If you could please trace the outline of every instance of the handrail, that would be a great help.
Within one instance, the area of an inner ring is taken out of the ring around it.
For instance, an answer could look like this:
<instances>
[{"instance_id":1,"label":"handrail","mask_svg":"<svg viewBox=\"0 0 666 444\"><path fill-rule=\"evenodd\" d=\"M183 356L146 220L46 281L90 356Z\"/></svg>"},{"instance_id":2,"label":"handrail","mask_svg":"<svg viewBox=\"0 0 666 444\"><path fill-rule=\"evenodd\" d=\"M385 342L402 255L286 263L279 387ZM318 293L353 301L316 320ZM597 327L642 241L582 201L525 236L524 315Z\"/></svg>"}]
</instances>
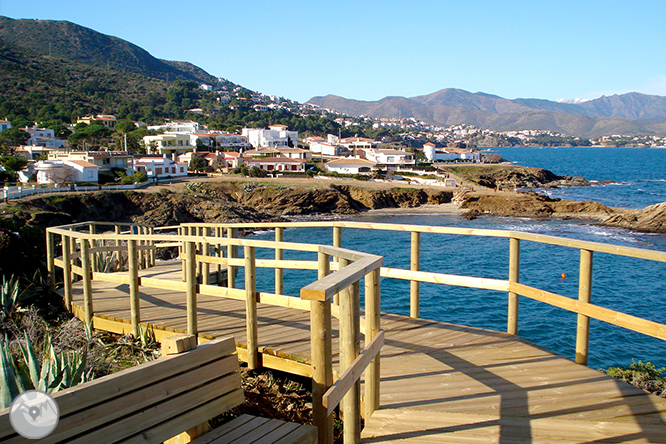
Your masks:
<instances>
[{"instance_id":1,"label":"handrail","mask_svg":"<svg viewBox=\"0 0 666 444\"><path fill-rule=\"evenodd\" d=\"M313 338L325 335L324 341L312 340L312 375L316 369L324 369L324 383L314 396L314 408L320 430L321 442L332 442L332 413L323 405L322 396L333 384L331 336L331 316L340 319L339 333L353 346L341 351L340 370L345 376L344 416L345 442L357 442L360 438L360 388L359 371L366 370L366 415L379 406L379 350L384 341L379 329L379 272L383 257L340 248L303 243L277 242L236 238L233 230L224 230L218 226L204 227L193 225L172 228L178 234L155 234L159 229L141 225L92 222L47 228L48 262L63 269L65 301L68 309L72 308L72 282L75 275L83 279L84 321L92 324L94 312L93 280L128 284L132 335L139 336L141 321L139 287L148 287L181 291L186 294L187 332L197 335L197 294L245 300L247 347L242 354L250 369L260 367L257 310L258 302L310 311L312 320L321 318L320 308L324 307L325 321L313 321L311 328ZM255 269L258 265L271 267L327 270L314 285L313 295L325 294L326 298L297 298L257 291ZM139 270L155 265L155 249L177 245L183 266L183 283L139 275ZM227 287L209 285L208 278L210 265L245 268L245 290L235 289L230 278ZM318 261L256 260L255 248L269 248L277 251L290 250L318 254ZM371 351L362 353L362 370L357 361L360 351L357 343L361 333L359 282L366 277L366 288L373 287L366 295L366 319L363 323L367 342L371 343ZM97 261L105 255L119 261L126 254L127 273L108 273ZM332 294L343 294L340 307L331 308ZM61 238L61 255L56 255L56 237ZM241 247L245 250L242 258L236 258L235 249ZM356 378L350 381L350 370ZM101 227L111 227L103 233ZM222 256L226 245L227 257ZM325 267L320 260L326 258ZM331 263L333 257L339 261Z\"/></svg>"},{"instance_id":2,"label":"handrail","mask_svg":"<svg viewBox=\"0 0 666 444\"><path fill-rule=\"evenodd\" d=\"M577 314L576 363L587 364L590 319L595 319L666 341L666 325L596 305L591 302L593 252L666 262L666 252L606 244L527 232L341 221L289 222L216 224L190 223L168 228L178 234L154 234L161 230L135 224L83 223L47 229L47 262L51 273L55 266L62 267L66 276L80 275L83 279L84 295L90 293L91 281L115 279L135 285L132 294L138 294L138 286L164 287L160 280L138 277L138 269L154 264L154 249L178 245L186 281L170 287L186 292L193 308L188 303L188 329L196 331L196 294L204 294L310 310L314 417L320 428L320 442L328 442L332 425L330 413L341 389L327 393L332 385L330 320L333 315L340 320L341 365L344 370L340 385L347 386L350 372L358 366L360 328L358 306L360 278L365 277L366 292L364 329L367 344L379 336L379 277L410 281L410 315L417 318L419 311L419 282L432 283L508 292L507 332L516 335L518 330L518 296L524 296ZM421 233L509 238L509 275L507 280L422 271L420 261ZM581 250L578 300L519 283L521 241L553 245ZM410 269L382 267L383 257L342 248L342 228L410 232L411 236ZM135 243L131 250L141 258L128 277L102 274L91 257L109 252L119 258ZM275 294L255 291L252 278L246 282L245 290L235 289L234 270L243 266L253 276L255 267L275 268ZM333 228L333 246L283 242L283 229L292 228ZM301 288L301 299L282 295L282 269L317 269L319 279ZM378 359L373 359L366 373L366 416L379 406L378 393L367 387L378 386ZM237 238L238 229L275 228L275 241ZM209 285L207 279L209 267L228 266L228 284L226 288ZM283 250L317 253L317 260L283 260ZM254 248L275 249L275 259L254 259ZM256 337L248 340L248 361L256 361ZM87 296L85 303L86 321L93 315L92 298ZM71 283L66 280L64 289L66 304L71 307ZM357 417L358 412L342 403L346 418ZM56 256L56 236L62 237L63 255ZM348 399L358 399L356 381L347 395ZM352 424L348 438L353 441L359 429ZM97 233L97 227L115 227L113 232ZM133 328L140 318L132 314ZM250 318L254 309L250 304L247 311ZM131 304L136 304L139 296L133 296ZM237 254L240 247L246 252L242 255ZM252 322L248 321L248 331L252 330ZM129 227L128 232L122 232L121 227ZM201 282L195 282L196 276L201 276Z\"/></svg>"}]
</instances>

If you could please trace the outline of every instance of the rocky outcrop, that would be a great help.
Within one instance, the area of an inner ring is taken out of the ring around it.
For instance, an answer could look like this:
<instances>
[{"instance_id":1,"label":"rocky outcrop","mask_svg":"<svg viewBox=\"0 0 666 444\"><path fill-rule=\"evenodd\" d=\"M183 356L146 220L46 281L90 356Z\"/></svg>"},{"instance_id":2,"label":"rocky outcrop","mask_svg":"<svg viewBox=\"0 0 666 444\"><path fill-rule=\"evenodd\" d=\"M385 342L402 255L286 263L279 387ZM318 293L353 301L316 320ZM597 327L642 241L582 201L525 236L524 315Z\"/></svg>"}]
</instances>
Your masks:
<instances>
[{"instance_id":1,"label":"rocky outcrop","mask_svg":"<svg viewBox=\"0 0 666 444\"><path fill-rule=\"evenodd\" d=\"M622 214L613 215L602 221L601 225L624 228L638 231L660 233L666 233L666 202L661 203L649 206L641 210L629 211Z\"/></svg>"},{"instance_id":2,"label":"rocky outcrop","mask_svg":"<svg viewBox=\"0 0 666 444\"><path fill-rule=\"evenodd\" d=\"M618 211L593 201L570 201L553 198L532 192L526 193L507 193L489 194L467 193L459 208L468 210L467 218L485 214L506 217L556 217L560 218L577 217L601 220Z\"/></svg>"},{"instance_id":3,"label":"rocky outcrop","mask_svg":"<svg viewBox=\"0 0 666 444\"><path fill-rule=\"evenodd\" d=\"M442 167L442 171L448 171L466 181L472 182L483 187L494 189L510 189L551 188L574 186L587 186L591 185L588 181L579 176L574 177L565 175L558 175L546 169L525 167L516 165L485 165L481 166L469 165L465 166Z\"/></svg>"}]
</instances>

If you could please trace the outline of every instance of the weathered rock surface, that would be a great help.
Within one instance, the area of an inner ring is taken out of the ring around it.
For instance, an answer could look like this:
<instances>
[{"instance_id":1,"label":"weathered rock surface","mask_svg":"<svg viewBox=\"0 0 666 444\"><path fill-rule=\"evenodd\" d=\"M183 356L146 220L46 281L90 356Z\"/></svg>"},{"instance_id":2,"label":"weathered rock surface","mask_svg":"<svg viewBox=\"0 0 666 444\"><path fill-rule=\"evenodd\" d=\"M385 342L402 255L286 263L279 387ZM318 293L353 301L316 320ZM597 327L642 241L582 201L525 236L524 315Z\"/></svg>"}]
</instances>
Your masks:
<instances>
[{"instance_id":1,"label":"weathered rock surface","mask_svg":"<svg viewBox=\"0 0 666 444\"><path fill-rule=\"evenodd\" d=\"M583 202L562 200L530 192L528 193L471 194L465 196L459 208L469 210L468 217L478 216L484 214L506 217L579 217L593 219L603 219L619 210L612 209L596 202L588 201Z\"/></svg>"},{"instance_id":2,"label":"weathered rock surface","mask_svg":"<svg viewBox=\"0 0 666 444\"><path fill-rule=\"evenodd\" d=\"M658 204L652 205L640 210L631 211L626 213L613 215L601 222L601 225L617 227L629 229L637 231L661 233L666 233L666 201Z\"/></svg>"},{"instance_id":3,"label":"weathered rock surface","mask_svg":"<svg viewBox=\"0 0 666 444\"><path fill-rule=\"evenodd\" d=\"M587 186L591 185L588 181L579 176L574 177L565 175L558 175L546 169L525 167L516 165L484 165L480 166L472 165L463 166L443 167L442 171L449 171L464 180L469 181L481 186L493 189L511 189L550 188L574 186Z\"/></svg>"}]
</instances>

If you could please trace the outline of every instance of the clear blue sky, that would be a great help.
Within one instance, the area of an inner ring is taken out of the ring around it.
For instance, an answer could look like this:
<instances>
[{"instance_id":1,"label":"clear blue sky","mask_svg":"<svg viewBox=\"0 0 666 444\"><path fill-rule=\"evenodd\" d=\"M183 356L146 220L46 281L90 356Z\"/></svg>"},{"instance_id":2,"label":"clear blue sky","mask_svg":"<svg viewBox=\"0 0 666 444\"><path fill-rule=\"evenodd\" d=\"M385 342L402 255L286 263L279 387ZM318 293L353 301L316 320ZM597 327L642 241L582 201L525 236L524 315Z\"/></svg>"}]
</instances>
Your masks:
<instances>
[{"instance_id":1,"label":"clear blue sky","mask_svg":"<svg viewBox=\"0 0 666 444\"><path fill-rule=\"evenodd\" d=\"M362 100L376 100L389 95L412 96L426 94L445 88L459 88L474 92L480 91L508 98L589 98L632 91L666 96L665 2L660 0L552 1L417 1L292 1L192 0L188 1L118 0L110 2L34 0L0 0L0 15L16 18L67 20L135 43L159 58L192 62L213 74L267 94L276 94L303 102L316 95L334 94Z\"/></svg>"}]
</instances>

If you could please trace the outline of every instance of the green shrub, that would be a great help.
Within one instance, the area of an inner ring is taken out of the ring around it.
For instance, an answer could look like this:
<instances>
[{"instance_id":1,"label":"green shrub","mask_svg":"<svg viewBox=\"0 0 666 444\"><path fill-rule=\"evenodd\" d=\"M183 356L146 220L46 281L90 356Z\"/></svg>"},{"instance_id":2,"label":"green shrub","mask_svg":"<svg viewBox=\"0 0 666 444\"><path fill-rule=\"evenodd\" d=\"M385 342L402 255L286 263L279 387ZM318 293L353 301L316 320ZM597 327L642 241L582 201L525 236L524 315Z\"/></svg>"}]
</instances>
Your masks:
<instances>
[{"instance_id":1,"label":"green shrub","mask_svg":"<svg viewBox=\"0 0 666 444\"><path fill-rule=\"evenodd\" d=\"M617 379L628 383L649 393L655 394L662 397L666 397L666 368L657 369L651 362L644 363L639 361L633 363L628 367L611 367L604 372Z\"/></svg>"}]
</instances>

